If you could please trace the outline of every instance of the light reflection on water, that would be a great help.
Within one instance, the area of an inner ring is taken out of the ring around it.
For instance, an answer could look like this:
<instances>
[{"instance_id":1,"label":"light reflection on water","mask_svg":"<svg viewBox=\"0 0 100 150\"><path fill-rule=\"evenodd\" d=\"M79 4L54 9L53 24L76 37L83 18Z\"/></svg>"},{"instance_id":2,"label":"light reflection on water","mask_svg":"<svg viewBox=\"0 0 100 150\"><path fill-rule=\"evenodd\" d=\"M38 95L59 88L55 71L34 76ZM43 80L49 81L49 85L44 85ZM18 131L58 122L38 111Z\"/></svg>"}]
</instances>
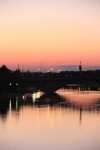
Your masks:
<instances>
[{"instance_id":1,"label":"light reflection on water","mask_svg":"<svg viewBox=\"0 0 100 150\"><path fill-rule=\"evenodd\" d=\"M13 98L1 98L0 101L0 150L23 150L21 149L28 150L66 150L100 150L100 141L99 143L100 136L100 91L66 91L62 91L57 91L57 93L49 95L44 94L39 92L32 94L27 93L27 94Z\"/></svg>"}]
</instances>

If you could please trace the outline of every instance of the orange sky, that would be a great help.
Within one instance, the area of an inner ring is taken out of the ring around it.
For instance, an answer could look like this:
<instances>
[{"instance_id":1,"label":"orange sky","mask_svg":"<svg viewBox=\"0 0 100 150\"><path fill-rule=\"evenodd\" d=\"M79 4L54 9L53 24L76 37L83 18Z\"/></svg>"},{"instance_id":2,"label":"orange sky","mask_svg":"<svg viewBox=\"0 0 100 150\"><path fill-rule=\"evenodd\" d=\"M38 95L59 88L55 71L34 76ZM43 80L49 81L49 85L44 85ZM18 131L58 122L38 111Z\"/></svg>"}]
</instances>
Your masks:
<instances>
[{"instance_id":1,"label":"orange sky","mask_svg":"<svg viewBox=\"0 0 100 150\"><path fill-rule=\"evenodd\" d=\"M0 3L0 57L0 65L5 64L9 66L17 66L17 64L28 67L33 66L38 66L41 61L42 66L69 65L74 64L78 64L81 59L84 65L100 65L99 58L100 60L100 2L96 0L69 0L64 0L60 1L54 0L48 1L50 0L36 0L38 1L32 0L1 0Z\"/></svg>"}]
</instances>

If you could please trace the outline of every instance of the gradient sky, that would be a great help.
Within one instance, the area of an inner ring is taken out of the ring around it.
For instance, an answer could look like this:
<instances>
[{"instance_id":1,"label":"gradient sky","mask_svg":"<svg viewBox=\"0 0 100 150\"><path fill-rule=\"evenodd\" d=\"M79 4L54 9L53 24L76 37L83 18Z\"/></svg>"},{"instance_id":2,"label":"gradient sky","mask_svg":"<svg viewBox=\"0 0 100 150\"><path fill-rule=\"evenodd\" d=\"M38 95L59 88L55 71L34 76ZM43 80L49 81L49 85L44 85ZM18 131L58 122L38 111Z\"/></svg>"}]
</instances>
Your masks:
<instances>
[{"instance_id":1,"label":"gradient sky","mask_svg":"<svg viewBox=\"0 0 100 150\"><path fill-rule=\"evenodd\" d=\"M39 66L40 62L42 66L70 65L75 64L75 65L79 64L80 59L83 63L83 65L100 65L100 6L100 0L0 0L0 65L5 64L11 67L16 66L20 63L20 66L31 68L29 67Z\"/></svg>"}]
</instances>

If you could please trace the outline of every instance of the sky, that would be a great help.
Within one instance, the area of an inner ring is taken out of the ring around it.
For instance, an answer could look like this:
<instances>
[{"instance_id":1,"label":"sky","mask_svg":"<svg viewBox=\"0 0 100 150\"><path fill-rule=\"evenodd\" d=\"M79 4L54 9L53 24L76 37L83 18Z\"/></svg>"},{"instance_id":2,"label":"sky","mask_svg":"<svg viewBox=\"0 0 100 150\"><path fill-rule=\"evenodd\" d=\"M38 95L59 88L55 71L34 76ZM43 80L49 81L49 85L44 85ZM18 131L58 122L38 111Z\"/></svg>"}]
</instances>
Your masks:
<instances>
[{"instance_id":1,"label":"sky","mask_svg":"<svg viewBox=\"0 0 100 150\"><path fill-rule=\"evenodd\" d=\"M0 65L5 64L12 68L17 67L19 63L22 68L30 68L35 67L43 66L79 65L80 59L85 66L89 65L96 66L100 65L100 6L100 0L0 0Z\"/></svg>"}]
</instances>

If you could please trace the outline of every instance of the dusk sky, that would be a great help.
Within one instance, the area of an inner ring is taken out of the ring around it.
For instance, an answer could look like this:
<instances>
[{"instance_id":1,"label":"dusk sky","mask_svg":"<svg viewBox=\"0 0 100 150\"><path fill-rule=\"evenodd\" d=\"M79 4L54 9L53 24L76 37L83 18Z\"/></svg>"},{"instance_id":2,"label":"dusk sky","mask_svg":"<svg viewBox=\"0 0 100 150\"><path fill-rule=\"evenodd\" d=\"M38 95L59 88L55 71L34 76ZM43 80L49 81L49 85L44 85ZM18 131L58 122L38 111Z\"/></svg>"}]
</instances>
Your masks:
<instances>
[{"instance_id":1,"label":"dusk sky","mask_svg":"<svg viewBox=\"0 0 100 150\"><path fill-rule=\"evenodd\" d=\"M11 67L16 67L18 63L19 65L28 68L34 67L38 67L41 62L42 67L43 66L74 65L78 65L81 59L83 65L100 65L100 0L0 0L0 65L5 64Z\"/></svg>"}]
</instances>

